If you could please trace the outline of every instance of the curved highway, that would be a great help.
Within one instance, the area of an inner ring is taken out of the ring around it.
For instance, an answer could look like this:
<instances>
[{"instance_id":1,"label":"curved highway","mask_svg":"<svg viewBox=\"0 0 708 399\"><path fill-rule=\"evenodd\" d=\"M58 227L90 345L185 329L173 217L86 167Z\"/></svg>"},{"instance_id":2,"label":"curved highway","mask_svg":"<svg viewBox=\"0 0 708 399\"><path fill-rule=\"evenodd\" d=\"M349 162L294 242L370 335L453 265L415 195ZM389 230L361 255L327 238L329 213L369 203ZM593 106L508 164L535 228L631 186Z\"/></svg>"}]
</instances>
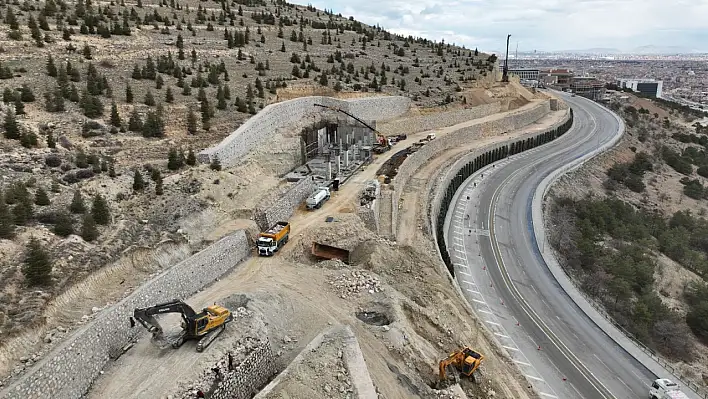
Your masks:
<instances>
[{"instance_id":1,"label":"curved highway","mask_svg":"<svg viewBox=\"0 0 708 399\"><path fill-rule=\"evenodd\" d=\"M550 144L505 159L474 174L460 187L447 215L446 238L456 273L456 278L466 297L540 395L547 398L630 399L648 397L648 386L656 376L626 352L590 319L563 290L549 270L540 253L548 244L544 242L537 245L532 225L532 198L541 181L552 172L592 151L618 135L619 124L614 115L590 101L582 98L565 96L565 100L573 107L575 118L574 125L566 134Z\"/></svg>"}]
</instances>

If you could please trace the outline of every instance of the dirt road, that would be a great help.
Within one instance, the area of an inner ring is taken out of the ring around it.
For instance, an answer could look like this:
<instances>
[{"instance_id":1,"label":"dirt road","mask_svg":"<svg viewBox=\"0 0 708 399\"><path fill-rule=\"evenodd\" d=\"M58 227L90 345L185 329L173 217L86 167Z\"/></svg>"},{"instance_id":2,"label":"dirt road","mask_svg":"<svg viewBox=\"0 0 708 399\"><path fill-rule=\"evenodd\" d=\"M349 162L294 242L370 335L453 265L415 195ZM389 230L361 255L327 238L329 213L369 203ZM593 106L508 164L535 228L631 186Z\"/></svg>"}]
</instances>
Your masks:
<instances>
[{"instance_id":1,"label":"dirt road","mask_svg":"<svg viewBox=\"0 0 708 399\"><path fill-rule=\"evenodd\" d=\"M416 226L422 208L409 205L401 215L400 241L406 245L397 246L379 241L352 212L363 183L376 177L376 171L391 155L431 133L422 132L411 136L377 159L349 181L318 211L310 212L299 209L291 219L292 231L290 241L277 256L271 258L253 257L242 263L232 272L186 301L195 308L218 302L235 293L246 293L251 299L248 308L254 310L266 325L274 350L282 352L281 362L285 365L315 336L332 321L350 325L358 339L371 375L378 390L387 398L427 397L430 385L435 382L437 361L449 351L463 344L481 347L490 355L484 373L495 380L485 382L484 387L472 387L477 397L487 397L488 390L494 390L504 397L525 398L530 396L516 369L499 359L493 345L480 331L481 327L467 310L440 270L433 245ZM189 343L177 350L157 350L145 336L95 383L89 398L117 398L160 397L170 392L170 386L197 376L197 371L208 367L213 358L239 337L237 320L201 355ZM382 280L383 292L344 297L334 290L328 281L350 269L324 269L310 260L301 250L314 236L359 237L369 254L356 267L368 270ZM355 317L357 311L382 304L391 308L393 321L387 330L365 324ZM423 201L415 184L424 182L445 160L447 154L429 163L416 175L403 200L417 206ZM439 137L459 128L503 117L499 114L432 131ZM507 137L499 137L479 141L452 154L458 153ZM335 216L335 223L325 223L326 216ZM285 335L296 341L285 344Z\"/></svg>"}]
</instances>

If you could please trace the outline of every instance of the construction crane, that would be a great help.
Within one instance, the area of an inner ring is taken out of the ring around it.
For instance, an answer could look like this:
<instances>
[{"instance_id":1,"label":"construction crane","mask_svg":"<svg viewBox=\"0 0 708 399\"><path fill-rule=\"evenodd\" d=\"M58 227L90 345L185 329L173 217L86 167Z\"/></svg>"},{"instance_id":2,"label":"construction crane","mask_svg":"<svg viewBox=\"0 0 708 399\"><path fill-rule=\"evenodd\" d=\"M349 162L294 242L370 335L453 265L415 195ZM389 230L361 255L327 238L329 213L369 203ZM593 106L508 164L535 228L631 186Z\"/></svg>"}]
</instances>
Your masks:
<instances>
[{"instance_id":1,"label":"construction crane","mask_svg":"<svg viewBox=\"0 0 708 399\"><path fill-rule=\"evenodd\" d=\"M376 140L378 144L378 151L375 147L373 152L381 153L389 150L392 146L392 142L387 137L377 130L359 118L344 110L340 108L321 104L314 104L314 106L320 107L334 111L343 113L346 115L351 117L360 123L374 132L376 136Z\"/></svg>"},{"instance_id":2,"label":"construction crane","mask_svg":"<svg viewBox=\"0 0 708 399\"><path fill-rule=\"evenodd\" d=\"M439 364L439 378L441 383L447 380L447 371L448 367L453 366L461 374L467 377L471 377L474 382L474 377L473 373L478 369L484 359L484 356L468 347L465 347L460 350L451 353L447 358L440 361ZM455 378L457 381L457 374L455 374Z\"/></svg>"},{"instance_id":3,"label":"construction crane","mask_svg":"<svg viewBox=\"0 0 708 399\"><path fill-rule=\"evenodd\" d=\"M217 304L204 308L201 313L196 313L191 307L182 301L176 299L172 301L145 308L135 308L134 317L152 334L155 341L168 341L173 348L179 348L185 341L198 339L196 350L201 353L225 328L226 324L233 320L233 316L230 310ZM177 337L165 337L163 329L155 318L157 314L178 313L182 316L181 326L182 330Z\"/></svg>"}]
</instances>

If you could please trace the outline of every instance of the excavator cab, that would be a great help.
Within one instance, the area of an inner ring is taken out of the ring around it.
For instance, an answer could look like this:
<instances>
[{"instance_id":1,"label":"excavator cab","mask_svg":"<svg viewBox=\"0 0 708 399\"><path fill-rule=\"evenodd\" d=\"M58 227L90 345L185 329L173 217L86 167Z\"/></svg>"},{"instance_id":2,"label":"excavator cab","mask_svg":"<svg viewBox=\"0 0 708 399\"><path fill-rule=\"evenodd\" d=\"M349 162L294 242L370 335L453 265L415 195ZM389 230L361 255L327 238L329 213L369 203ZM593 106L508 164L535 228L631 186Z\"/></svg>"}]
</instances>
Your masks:
<instances>
[{"instance_id":1,"label":"excavator cab","mask_svg":"<svg viewBox=\"0 0 708 399\"><path fill-rule=\"evenodd\" d=\"M484 356L468 347L465 347L460 350L451 353L447 358L440 361L439 366L439 376L441 384L445 384L447 380L447 375L448 367L452 366L461 374L467 377L471 377L474 382L474 374L478 369L484 359ZM458 375L454 373L453 377L457 380Z\"/></svg>"}]
</instances>

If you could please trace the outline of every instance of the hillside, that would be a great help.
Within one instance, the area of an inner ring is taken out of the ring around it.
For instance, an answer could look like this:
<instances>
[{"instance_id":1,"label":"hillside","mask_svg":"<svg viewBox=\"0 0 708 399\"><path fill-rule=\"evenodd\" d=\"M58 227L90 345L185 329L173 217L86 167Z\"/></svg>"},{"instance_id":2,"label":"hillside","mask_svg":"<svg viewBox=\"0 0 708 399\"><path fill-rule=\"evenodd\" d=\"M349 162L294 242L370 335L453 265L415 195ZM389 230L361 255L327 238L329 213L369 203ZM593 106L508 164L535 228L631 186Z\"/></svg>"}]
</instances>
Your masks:
<instances>
[{"instance_id":1,"label":"hillside","mask_svg":"<svg viewBox=\"0 0 708 399\"><path fill-rule=\"evenodd\" d=\"M183 242L177 221L211 204L215 198L195 198L204 183L199 170L185 170L195 163L191 154L218 142L251 115L269 103L311 94L347 97L366 95L399 94L411 96L419 107L462 106L458 92L485 79L492 67L487 55L421 39L400 37L351 19L279 1L198 2L194 1L83 2L50 1L39 3L0 3L0 68L3 92L0 162L4 202L0 216L2 220L0 304L0 342L32 326L46 302L132 246L152 246L159 242ZM36 238L55 261L50 283L39 282L39 290L28 286L19 268L30 236ZM122 282L127 286L150 274L159 265L137 262L135 280ZM105 215L96 221L85 212L95 200L108 206ZM143 187L132 185L137 172L145 182Z\"/></svg>"},{"instance_id":2,"label":"hillside","mask_svg":"<svg viewBox=\"0 0 708 399\"><path fill-rule=\"evenodd\" d=\"M626 134L615 149L591 161L576 172L566 176L551 190L549 228L552 234L551 243L564 261L564 266L579 286L609 313L617 323L649 348L673 362L680 374L699 385L708 385L708 306L708 253L705 244L708 233L708 191L705 184L708 176L707 137L705 127L692 123L698 115L667 107L664 103L630 96L629 103L614 101L609 104L626 121Z\"/></svg>"}]
</instances>

